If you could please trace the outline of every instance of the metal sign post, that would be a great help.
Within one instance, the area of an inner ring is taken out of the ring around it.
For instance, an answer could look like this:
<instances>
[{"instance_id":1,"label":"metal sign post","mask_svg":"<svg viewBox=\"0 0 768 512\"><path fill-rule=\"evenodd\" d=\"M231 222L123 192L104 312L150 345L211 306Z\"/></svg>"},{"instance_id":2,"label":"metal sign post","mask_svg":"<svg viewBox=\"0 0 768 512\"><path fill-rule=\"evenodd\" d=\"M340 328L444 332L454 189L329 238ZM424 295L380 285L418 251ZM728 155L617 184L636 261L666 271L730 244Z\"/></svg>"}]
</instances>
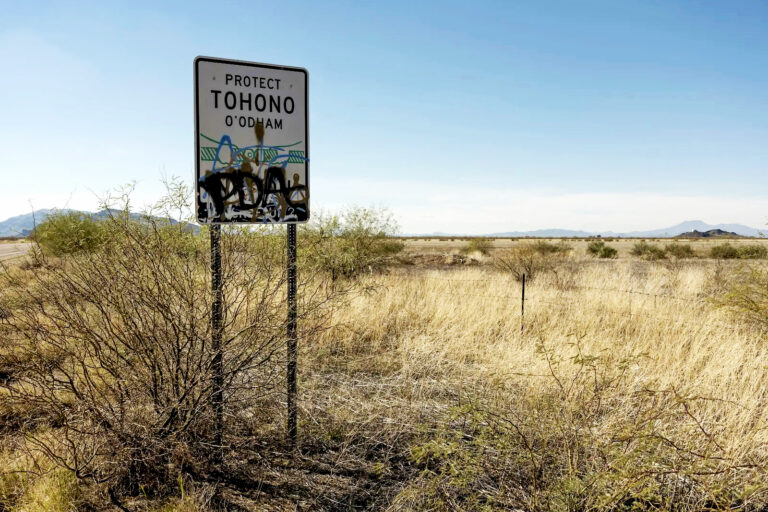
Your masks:
<instances>
[{"instance_id":1,"label":"metal sign post","mask_svg":"<svg viewBox=\"0 0 768 512\"><path fill-rule=\"evenodd\" d=\"M287 326L287 399L288 416L287 425L287 435L291 449L295 449L297 442L297 384L296 380L297 364L297 304L296 297L297 275L296 224L288 224L287 229L287 301L288 305Z\"/></svg>"},{"instance_id":2,"label":"metal sign post","mask_svg":"<svg viewBox=\"0 0 768 512\"><path fill-rule=\"evenodd\" d=\"M287 343L287 438L291 447L295 447L297 438L297 381L296 223L309 221L308 73L301 68L198 56L194 62L195 106L195 183L197 220L203 224L211 224L212 320L212 407L215 417L215 442L219 459L223 452L223 416L225 402L223 370L226 354L222 348L223 316L224 309L221 270L220 224L287 224L287 282L288 286Z\"/></svg>"},{"instance_id":3,"label":"metal sign post","mask_svg":"<svg viewBox=\"0 0 768 512\"><path fill-rule=\"evenodd\" d=\"M215 418L214 431L215 459L220 462L223 458L223 361L221 344L222 340L222 315L223 293L221 278L221 246L220 242L221 226L215 223L210 230L211 264L211 283L213 299L211 312L212 344L213 355L212 366L212 406Z\"/></svg>"}]
</instances>

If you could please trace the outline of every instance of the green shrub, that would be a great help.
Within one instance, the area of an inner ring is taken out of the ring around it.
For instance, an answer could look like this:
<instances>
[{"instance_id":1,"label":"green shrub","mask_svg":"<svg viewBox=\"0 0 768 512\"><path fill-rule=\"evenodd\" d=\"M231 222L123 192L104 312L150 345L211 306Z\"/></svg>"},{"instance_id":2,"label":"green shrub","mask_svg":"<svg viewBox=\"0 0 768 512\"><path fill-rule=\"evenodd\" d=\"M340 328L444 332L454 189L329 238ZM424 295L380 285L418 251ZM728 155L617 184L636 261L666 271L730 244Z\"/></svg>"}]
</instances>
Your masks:
<instances>
[{"instance_id":1,"label":"green shrub","mask_svg":"<svg viewBox=\"0 0 768 512\"><path fill-rule=\"evenodd\" d=\"M764 245L756 244L751 244L749 245L744 245L738 248L738 254L739 258L744 259L765 259L768 254L768 250Z\"/></svg>"},{"instance_id":2,"label":"green shrub","mask_svg":"<svg viewBox=\"0 0 768 512\"><path fill-rule=\"evenodd\" d=\"M678 259L695 258L695 253L693 248L686 244L676 243L667 243L664 249L668 255Z\"/></svg>"},{"instance_id":3,"label":"green shrub","mask_svg":"<svg viewBox=\"0 0 768 512\"><path fill-rule=\"evenodd\" d=\"M732 245L726 242L726 243L712 247L710 251L710 257L717 259L765 259L768 255L768 249L764 245L754 244L745 245L738 247Z\"/></svg>"},{"instance_id":4,"label":"green shrub","mask_svg":"<svg viewBox=\"0 0 768 512\"><path fill-rule=\"evenodd\" d=\"M665 250L657 246L649 244L645 241L642 241L635 243L631 251L631 254L647 260L657 260L666 258L666 254Z\"/></svg>"},{"instance_id":5,"label":"green shrub","mask_svg":"<svg viewBox=\"0 0 768 512\"><path fill-rule=\"evenodd\" d=\"M371 271L383 267L392 261L392 257L404 249L404 243L396 237L397 225L388 211L374 208L354 207L338 215L316 215L311 223L302 227L299 258L307 263L307 267L329 273L333 280L343 277L351 277L362 272Z\"/></svg>"},{"instance_id":6,"label":"green shrub","mask_svg":"<svg viewBox=\"0 0 768 512\"><path fill-rule=\"evenodd\" d=\"M471 238L468 242L461 250L462 254L469 254L474 252L478 252L483 255L489 255L492 247L492 241L486 238Z\"/></svg>"},{"instance_id":7,"label":"green shrub","mask_svg":"<svg viewBox=\"0 0 768 512\"><path fill-rule=\"evenodd\" d=\"M94 251L102 244L105 238L105 230L101 223L90 215L79 212L54 213L36 227L31 236L32 240L38 243L44 252L56 256Z\"/></svg>"},{"instance_id":8,"label":"green shrub","mask_svg":"<svg viewBox=\"0 0 768 512\"><path fill-rule=\"evenodd\" d=\"M554 243L541 240L534 243L533 247L535 251L543 255L552 254L565 254L571 251L572 247L562 241Z\"/></svg>"},{"instance_id":9,"label":"green shrub","mask_svg":"<svg viewBox=\"0 0 768 512\"><path fill-rule=\"evenodd\" d=\"M739 257L739 253L738 249L729 243L726 243L714 246L710 250L710 257L716 259L735 259Z\"/></svg>"},{"instance_id":10,"label":"green shrub","mask_svg":"<svg viewBox=\"0 0 768 512\"><path fill-rule=\"evenodd\" d=\"M588 244L587 249L587 253L595 257L602 258L611 259L617 257L617 250L610 246L606 245L604 241L600 240L601 241L593 241Z\"/></svg>"}]
</instances>

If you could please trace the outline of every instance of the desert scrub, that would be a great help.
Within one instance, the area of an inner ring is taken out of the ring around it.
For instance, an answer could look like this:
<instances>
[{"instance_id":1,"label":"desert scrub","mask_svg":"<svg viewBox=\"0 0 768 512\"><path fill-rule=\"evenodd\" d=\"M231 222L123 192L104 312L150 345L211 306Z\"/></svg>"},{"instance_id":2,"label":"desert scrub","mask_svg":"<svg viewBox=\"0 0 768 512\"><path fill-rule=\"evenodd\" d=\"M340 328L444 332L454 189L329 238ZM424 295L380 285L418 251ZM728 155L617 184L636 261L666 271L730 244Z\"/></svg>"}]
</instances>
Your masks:
<instances>
[{"instance_id":1,"label":"desert scrub","mask_svg":"<svg viewBox=\"0 0 768 512\"><path fill-rule=\"evenodd\" d=\"M676 243L669 243L665 245L664 250L668 255L674 258L679 259L688 259L696 257L695 252L691 246L683 243L674 242Z\"/></svg>"},{"instance_id":2,"label":"desert scrub","mask_svg":"<svg viewBox=\"0 0 768 512\"><path fill-rule=\"evenodd\" d=\"M461 248L461 253L467 255L474 253L478 253L484 256L489 255L492 247L492 241L486 238L474 237L469 240L466 245Z\"/></svg>"},{"instance_id":3,"label":"desert scrub","mask_svg":"<svg viewBox=\"0 0 768 512\"><path fill-rule=\"evenodd\" d=\"M764 259L768 254L768 250L764 245L758 244L751 244L736 246L726 243L714 246L710 250L710 257L717 259Z\"/></svg>"},{"instance_id":4,"label":"desert scrub","mask_svg":"<svg viewBox=\"0 0 768 512\"><path fill-rule=\"evenodd\" d=\"M93 251L104 242L106 235L103 224L91 215L80 212L60 212L50 215L36 227L30 237L34 241L47 253L56 256Z\"/></svg>"},{"instance_id":5,"label":"desert scrub","mask_svg":"<svg viewBox=\"0 0 768 512\"><path fill-rule=\"evenodd\" d=\"M618 253L616 249L610 246L606 245L604 241L591 241L587 246L586 252L590 255L599 258L611 259L616 258Z\"/></svg>"},{"instance_id":6,"label":"desert scrub","mask_svg":"<svg viewBox=\"0 0 768 512\"><path fill-rule=\"evenodd\" d=\"M319 270L329 275L333 281L343 277L347 278L380 269L393 261L393 257L403 250L405 244L396 237L398 227L392 216L388 211L381 209L353 207L337 215L316 214L310 224L300 226L300 236L299 257L309 269Z\"/></svg>"},{"instance_id":7,"label":"desert scrub","mask_svg":"<svg viewBox=\"0 0 768 512\"><path fill-rule=\"evenodd\" d=\"M746 245L743 245L738 248L738 257L742 259L765 259L768 254L768 249L765 245L755 244L750 244Z\"/></svg>"},{"instance_id":8,"label":"desert scrub","mask_svg":"<svg viewBox=\"0 0 768 512\"><path fill-rule=\"evenodd\" d=\"M719 304L731 311L748 322L768 327L768 271L760 268L743 268L730 274L726 293L718 299Z\"/></svg>"},{"instance_id":9,"label":"desert scrub","mask_svg":"<svg viewBox=\"0 0 768 512\"><path fill-rule=\"evenodd\" d=\"M716 259L735 259L739 257L739 252L737 248L729 243L724 243L712 247L709 252L710 257Z\"/></svg>"},{"instance_id":10,"label":"desert scrub","mask_svg":"<svg viewBox=\"0 0 768 512\"><path fill-rule=\"evenodd\" d=\"M608 510L641 509L681 510L724 509L743 506L761 489L759 472L752 472L751 483L740 483L739 465L718 446L717 434L704 427L707 399L681 389L629 391L628 372L646 357L640 353L618 361L607 354L586 354L576 340L568 351L539 344L539 354L547 363L549 382L530 383L515 388L515 400L508 400L509 389L486 390L486 394L469 393L439 421L436 429L427 432L411 446L410 459L421 472L395 499L394 510L572 510ZM631 416L627 417L623 408L628 398L633 401ZM681 417L689 418L688 426L676 420Z\"/></svg>"},{"instance_id":11,"label":"desert scrub","mask_svg":"<svg viewBox=\"0 0 768 512\"><path fill-rule=\"evenodd\" d=\"M666 258L666 252L663 248L650 244L645 241L641 241L634 244L631 253L633 255L649 261L657 260Z\"/></svg>"},{"instance_id":12,"label":"desert scrub","mask_svg":"<svg viewBox=\"0 0 768 512\"><path fill-rule=\"evenodd\" d=\"M534 249L539 253L543 255L556 254L567 254L574 249L569 245L562 241L560 241L557 243L553 243L542 240L533 243Z\"/></svg>"},{"instance_id":13,"label":"desert scrub","mask_svg":"<svg viewBox=\"0 0 768 512\"><path fill-rule=\"evenodd\" d=\"M511 274L516 280L521 281L524 275L529 279L533 279L540 274L551 271L556 265L560 261L565 257L567 251L546 251L542 252L537 244L521 242L511 248L498 251L493 259L493 264L495 268L505 273Z\"/></svg>"},{"instance_id":14,"label":"desert scrub","mask_svg":"<svg viewBox=\"0 0 768 512\"><path fill-rule=\"evenodd\" d=\"M226 230L222 239L222 277L224 296L221 353L211 348L210 253L196 235L146 219L135 223L127 213L102 220L111 242L89 252L63 253L52 267L46 254L35 252L28 257L36 261L33 272L7 272L0 275L4 292L19 299L3 304L9 310L1 325L4 342L13 348L13 378L0 380L0 410L22 410L26 403L46 412L58 435L40 435L29 418L20 422L28 446L36 447L57 467L81 479L101 482L113 496L162 496L175 492L173 484L178 467L195 467L199 477L213 469L215 425L213 376L214 358L223 355L224 414L227 419L223 451L234 450L255 424L272 421L282 365L285 327L283 262L273 257L275 239L245 230ZM345 292L339 287L327 287L321 278L306 271L298 285L306 298L300 305L301 338L319 329L334 298Z\"/></svg>"}]
</instances>

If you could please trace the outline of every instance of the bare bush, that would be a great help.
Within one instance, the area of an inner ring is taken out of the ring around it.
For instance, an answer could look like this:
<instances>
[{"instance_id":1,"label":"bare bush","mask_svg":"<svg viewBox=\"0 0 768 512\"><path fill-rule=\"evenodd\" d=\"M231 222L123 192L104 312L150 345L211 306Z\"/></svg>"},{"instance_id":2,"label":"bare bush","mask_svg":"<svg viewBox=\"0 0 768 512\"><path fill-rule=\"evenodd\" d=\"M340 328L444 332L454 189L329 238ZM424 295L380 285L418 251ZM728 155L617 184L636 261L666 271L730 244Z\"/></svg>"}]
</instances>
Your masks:
<instances>
[{"instance_id":1,"label":"bare bush","mask_svg":"<svg viewBox=\"0 0 768 512\"><path fill-rule=\"evenodd\" d=\"M82 479L105 482L113 495L166 492L180 471L206 472L209 460L223 448L226 453L239 444L238 439L261 420L259 404L275 403L282 391L286 310L284 303L285 276L284 261L275 255L275 238L244 230L231 230L222 239L222 279L224 298L221 352L212 347L210 262L207 238L146 218L140 223L121 215L102 221L110 233L109 242L98 251L74 253L57 261L33 251L33 271L4 273L3 318L0 325L4 339L14 349L4 352L4 364L13 368L13 378L0 381L1 399L10 407L22 405L46 411L57 435L42 435L33 423L23 426L29 444ZM323 308L340 291L319 285L306 275L299 284L305 302L299 305L303 338L321 325ZM210 404L217 393L213 373L217 356L223 358L222 392L226 428L223 447L215 446L215 415Z\"/></svg>"},{"instance_id":2,"label":"bare bush","mask_svg":"<svg viewBox=\"0 0 768 512\"><path fill-rule=\"evenodd\" d=\"M535 244L527 243L521 243L517 245L499 252L495 256L493 262L494 266L501 271L511 273L516 280L521 281L524 274L527 279L532 279L537 275L552 270L558 262L562 260L565 252L543 252L539 250Z\"/></svg>"}]
</instances>

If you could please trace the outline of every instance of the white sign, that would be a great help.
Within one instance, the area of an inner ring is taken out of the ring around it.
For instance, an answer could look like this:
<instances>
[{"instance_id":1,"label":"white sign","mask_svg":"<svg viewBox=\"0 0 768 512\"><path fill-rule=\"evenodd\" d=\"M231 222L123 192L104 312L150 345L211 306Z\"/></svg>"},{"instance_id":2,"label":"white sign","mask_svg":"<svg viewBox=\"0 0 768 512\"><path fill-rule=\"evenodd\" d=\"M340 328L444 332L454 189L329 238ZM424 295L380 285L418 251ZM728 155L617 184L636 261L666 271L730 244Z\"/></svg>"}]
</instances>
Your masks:
<instances>
[{"instance_id":1,"label":"white sign","mask_svg":"<svg viewBox=\"0 0 768 512\"><path fill-rule=\"evenodd\" d=\"M309 220L308 75L306 69L204 57L198 57L194 60L196 148L196 209L198 221L202 223L284 223L303 222Z\"/></svg>"}]
</instances>

